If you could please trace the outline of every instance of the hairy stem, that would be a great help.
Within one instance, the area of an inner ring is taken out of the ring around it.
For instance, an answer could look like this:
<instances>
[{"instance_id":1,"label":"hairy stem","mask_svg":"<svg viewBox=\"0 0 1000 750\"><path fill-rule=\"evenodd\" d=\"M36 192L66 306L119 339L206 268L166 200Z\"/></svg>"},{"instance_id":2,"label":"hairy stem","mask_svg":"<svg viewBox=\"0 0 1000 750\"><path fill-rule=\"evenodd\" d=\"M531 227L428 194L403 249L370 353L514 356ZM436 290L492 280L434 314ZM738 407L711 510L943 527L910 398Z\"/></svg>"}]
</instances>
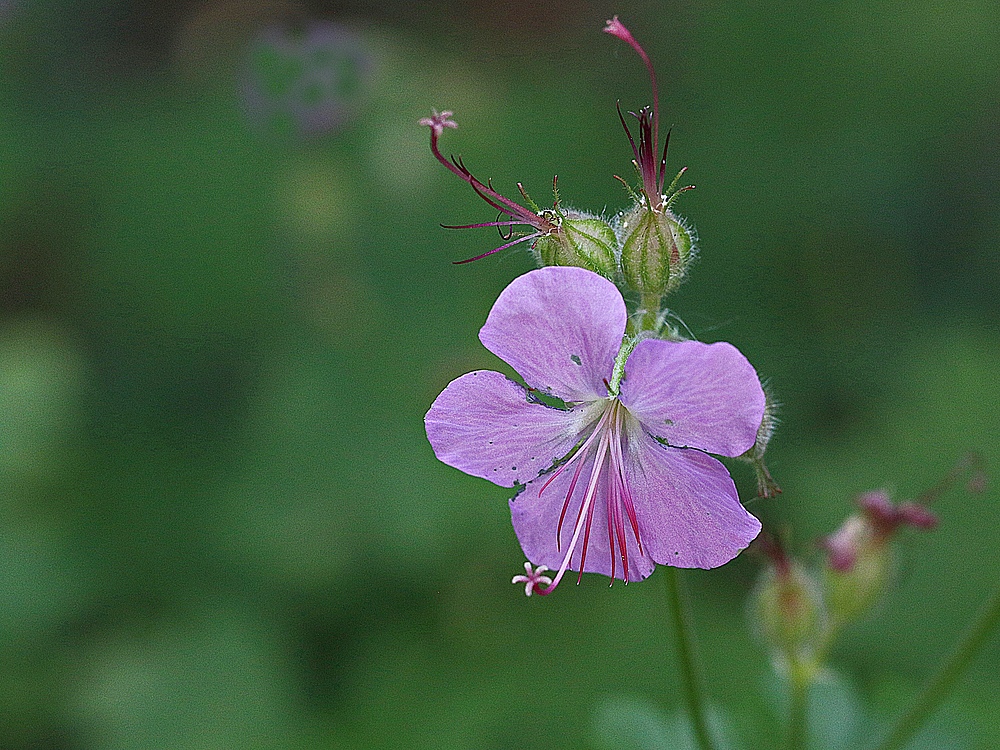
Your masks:
<instances>
[{"instance_id":1,"label":"hairy stem","mask_svg":"<svg viewBox=\"0 0 1000 750\"><path fill-rule=\"evenodd\" d=\"M640 331L648 331L657 332L659 325L659 315L661 310L662 296L654 294L645 294L641 296L638 314L638 322L637 326Z\"/></svg>"},{"instance_id":2,"label":"hairy stem","mask_svg":"<svg viewBox=\"0 0 1000 750\"><path fill-rule=\"evenodd\" d=\"M672 614L679 665L682 677L686 703L699 750L714 750L714 745L709 732L699 670L697 668L690 614L682 588L678 570L671 566L664 566Z\"/></svg>"},{"instance_id":3,"label":"hairy stem","mask_svg":"<svg viewBox=\"0 0 1000 750\"><path fill-rule=\"evenodd\" d=\"M911 739L951 690L972 659L993 632L1000 620L1000 589L998 589L983 606L977 617L968 628L935 674L926 684L909 709L900 717L884 740L877 746L876 750L900 750Z\"/></svg>"}]
</instances>

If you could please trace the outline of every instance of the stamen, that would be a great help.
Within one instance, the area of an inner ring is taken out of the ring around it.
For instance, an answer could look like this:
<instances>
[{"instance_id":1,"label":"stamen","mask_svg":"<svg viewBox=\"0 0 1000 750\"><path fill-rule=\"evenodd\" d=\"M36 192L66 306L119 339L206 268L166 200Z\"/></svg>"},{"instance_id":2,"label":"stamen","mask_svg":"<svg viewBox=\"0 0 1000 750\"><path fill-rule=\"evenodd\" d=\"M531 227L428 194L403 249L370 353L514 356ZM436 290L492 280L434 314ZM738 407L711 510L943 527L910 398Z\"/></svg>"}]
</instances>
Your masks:
<instances>
[{"instance_id":1,"label":"stamen","mask_svg":"<svg viewBox=\"0 0 1000 750\"><path fill-rule=\"evenodd\" d=\"M623 565L623 578L627 584L629 573L625 527L622 509L623 496L626 491L624 479L621 443L622 439L621 424L624 409L620 406L620 402L616 401L613 407L615 414L610 428L611 432L611 452L609 456L610 472L609 481L609 516L613 514L614 521L613 525ZM613 564L615 556L613 539L609 545Z\"/></svg>"},{"instance_id":2,"label":"stamen","mask_svg":"<svg viewBox=\"0 0 1000 750\"><path fill-rule=\"evenodd\" d=\"M616 102L616 105L620 120L626 133L636 160L639 160L639 152L632 135L621 110L620 102Z\"/></svg>"},{"instance_id":3,"label":"stamen","mask_svg":"<svg viewBox=\"0 0 1000 750\"><path fill-rule=\"evenodd\" d=\"M569 506L573 493L585 463L581 461L573 477L562 508L557 528L557 552L561 547L561 530L565 515Z\"/></svg>"},{"instance_id":4,"label":"stamen","mask_svg":"<svg viewBox=\"0 0 1000 750\"><path fill-rule=\"evenodd\" d=\"M615 527L619 549L623 565L623 579L627 584L629 577L629 571L624 522L619 494L616 490L614 494L614 505Z\"/></svg>"},{"instance_id":5,"label":"stamen","mask_svg":"<svg viewBox=\"0 0 1000 750\"><path fill-rule=\"evenodd\" d=\"M496 221L462 225L448 225L440 224L441 227L447 229L465 229L489 227L497 227L523 225L525 222L513 220L507 221L501 221Z\"/></svg>"},{"instance_id":6,"label":"stamen","mask_svg":"<svg viewBox=\"0 0 1000 750\"><path fill-rule=\"evenodd\" d=\"M608 410L605 410L591 434L583 444L567 461L557 468L552 477L547 480L539 491L539 495L570 465L583 456L590 445L599 437L603 427L608 419Z\"/></svg>"},{"instance_id":7,"label":"stamen","mask_svg":"<svg viewBox=\"0 0 1000 750\"><path fill-rule=\"evenodd\" d=\"M665 179L665 171L667 159L667 155L670 137L672 131L668 129L666 136L658 171L658 184L662 186Z\"/></svg>"},{"instance_id":8,"label":"stamen","mask_svg":"<svg viewBox=\"0 0 1000 750\"><path fill-rule=\"evenodd\" d=\"M607 482L604 492L612 582L616 578L618 558L621 558L623 577L627 583L629 576L628 544L625 518L628 517L640 554L643 554L636 513L626 478L623 444L625 438L624 423L627 413L625 408L616 398L608 403L589 436L567 461L557 468L539 490L539 496L570 464L577 463L562 506L556 531L557 550L561 550L561 531L583 469L592 461L587 489L578 509L573 534L558 572L549 586L536 589L540 595L546 595L555 589L572 563L582 533L582 547L580 553L577 582L581 582L586 563L599 485L602 478Z\"/></svg>"},{"instance_id":9,"label":"stamen","mask_svg":"<svg viewBox=\"0 0 1000 750\"><path fill-rule=\"evenodd\" d=\"M505 222L501 221L503 214L502 212L498 214L496 221L498 232L500 236L503 241L507 241L511 240L514 234L514 230L511 226L506 234L505 234L502 228L500 228Z\"/></svg>"},{"instance_id":10,"label":"stamen","mask_svg":"<svg viewBox=\"0 0 1000 750\"><path fill-rule=\"evenodd\" d=\"M610 512L611 500L609 493L608 510L607 514L608 534L610 555L611 573L610 578L612 582L608 585L612 585L615 578L616 566L616 561L614 551L614 541L615 535L613 529L613 514Z\"/></svg>"},{"instance_id":11,"label":"stamen","mask_svg":"<svg viewBox=\"0 0 1000 750\"><path fill-rule=\"evenodd\" d=\"M637 543L640 554L644 554L634 505L625 475L625 463L622 451L622 444L621 421L615 420L615 434L612 440L613 462L617 470L615 475L620 491L620 495Z\"/></svg>"},{"instance_id":12,"label":"stamen","mask_svg":"<svg viewBox=\"0 0 1000 750\"><path fill-rule=\"evenodd\" d=\"M607 421L607 412L605 412L586 441L580 447L567 461L558 468L539 490L539 495L571 464L584 456L589 447L598 436L603 424ZM565 498L557 528L557 550L561 549L561 528L575 488L586 461L582 460L576 470Z\"/></svg>"},{"instance_id":13,"label":"stamen","mask_svg":"<svg viewBox=\"0 0 1000 750\"><path fill-rule=\"evenodd\" d=\"M585 533L583 544L577 582L578 586L582 579L582 573L584 572L586 557L589 545L589 539L592 523L594 511L597 503L591 503L590 508L588 509Z\"/></svg>"},{"instance_id":14,"label":"stamen","mask_svg":"<svg viewBox=\"0 0 1000 750\"><path fill-rule=\"evenodd\" d=\"M547 595L555 590L569 566L583 527L584 515L587 519L587 536L589 537L590 523L593 517L590 511L595 495L602 467L609 448L609 435L607 430L601 430L601 439L597 450L589 484L579 512L573 536L563 561L551 585L544 589L538 589L538 594ZM584 560L586 555L586 542L580 558ZM582 562L579 569L583 570Z\"/></svg>"}]
</instances>

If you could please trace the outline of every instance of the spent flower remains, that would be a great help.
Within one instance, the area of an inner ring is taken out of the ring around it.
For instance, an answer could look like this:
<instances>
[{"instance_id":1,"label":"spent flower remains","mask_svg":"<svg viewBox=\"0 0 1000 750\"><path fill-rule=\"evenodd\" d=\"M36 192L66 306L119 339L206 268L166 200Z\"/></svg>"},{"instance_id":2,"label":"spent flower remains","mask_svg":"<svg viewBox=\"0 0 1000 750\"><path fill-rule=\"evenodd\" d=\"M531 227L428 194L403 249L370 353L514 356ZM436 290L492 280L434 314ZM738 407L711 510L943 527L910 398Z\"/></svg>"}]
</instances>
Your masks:
<instances>
[{"instance_id":1,"label":"spent flower remains","mask_svg":"<svg viewBox=\"0 0 1000 750\"><path fill-rule=\"evenodd\" d=\"M730 561L758 535L761 523L743 508L729 472L714 455L745 458L767 479L760 494L771 495L777 489L763 465L763 452L774 425L773 408L752 365L733 345L686 340L669 324L664 299L682 280L694 251L694 234L671 209L677 197L692 186L675 189L684 170L666 187L667 141L660 151L659 108L654 69L645 51L616 16L604 30L629 44L646 64L653 90L653 106L629 114L637 120L634 134L619 106L618 113L633 153L638 187L628 186L634 205L611 220L562 206L554 178L552 208L540 209L518 182L526 208L474 176L460 157L445 158L438 145L444 130L458 127L450 111L435 112L420 123L430 128L432 154L500 214L496 220L448 228L499 227L508 231L503 245L461 262L475 261L518 244L530 247L540 268L515 279L498 297L479 336L484 346L509 364L523 379L523 385L491 370L471 372L451 382L435 401L424 419L428 437L438 459L467 473L519 491L509 503L515 531L529 563L513 582L524 585L526 595L552 593L568 571L597 573L627 582L646 578L657 564L710 569Z\"/></svg>"}]
</instances>

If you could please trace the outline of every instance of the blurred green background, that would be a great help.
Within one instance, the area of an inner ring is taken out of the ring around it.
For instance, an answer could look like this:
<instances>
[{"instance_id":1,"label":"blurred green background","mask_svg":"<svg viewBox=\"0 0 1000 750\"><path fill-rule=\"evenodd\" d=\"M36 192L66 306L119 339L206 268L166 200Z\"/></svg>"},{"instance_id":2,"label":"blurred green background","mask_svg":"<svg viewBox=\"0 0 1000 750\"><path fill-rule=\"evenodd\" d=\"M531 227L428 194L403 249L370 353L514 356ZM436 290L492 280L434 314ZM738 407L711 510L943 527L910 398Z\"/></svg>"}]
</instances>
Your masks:
<instances>
[{"instance_id":1,"label":"blurred green background","mask_svg":"<svg viewBox=\"0 0 1000 750\"><path fill-rule=\"evenodd\" d=\"M433 108L454 110L460 126L442 144L510 195L519 179L542 203L557 172L564 201L588 210L619 210L627 200L612 174L629 175L629 152L613 103L634 109L650 101L646 72L624 45L599 30L617 12L649 51L659 71L665 125L674 125L670 162L699 186L677 206L700 232L702 257L671 305L700 339L733 341L769 380L784 405L769 457L784 495L748 505L774 529L790 529L795 552L815 558L814 539L838 526L856 492L888 486L902 499L930 487L971 447L997 465L1000 415L1000 5L990 0L703 2L313 2L230 0L143 3L10 0L0 5L0 746L5 749L186 748L660 748L681 703L661 575L625 588L591 577L547 600L528 599L508 581L522 564L502 490L437 463L423 435L422 414L447 381L470 369L498 366L475 336L499 290L532 266L527 252L509 251L464 267L450 264L500 244L493 230L445 231L438 224L492 220L491 210L431 158L419 119ZM950 493L936 507L943 521L934 534L904 534L895 589L877 616L853 629L835 652L844 703L864 705L863 716L826 701L844 748L906 703L998 579L996 494ZM775 748L780 736L767 656L746 623L745 602L761 562L747 554L720 570L687 574L714 708L747 748ZM999 647L994 639L935 720L921 747L1000 748ZM310 40L310 29L340 29L319 46L341 73L327 89L281 98L317 62L268 46L267 28ZM750 469L731 465L744 498L754 495Z\"/></svg>"}]
</instances>

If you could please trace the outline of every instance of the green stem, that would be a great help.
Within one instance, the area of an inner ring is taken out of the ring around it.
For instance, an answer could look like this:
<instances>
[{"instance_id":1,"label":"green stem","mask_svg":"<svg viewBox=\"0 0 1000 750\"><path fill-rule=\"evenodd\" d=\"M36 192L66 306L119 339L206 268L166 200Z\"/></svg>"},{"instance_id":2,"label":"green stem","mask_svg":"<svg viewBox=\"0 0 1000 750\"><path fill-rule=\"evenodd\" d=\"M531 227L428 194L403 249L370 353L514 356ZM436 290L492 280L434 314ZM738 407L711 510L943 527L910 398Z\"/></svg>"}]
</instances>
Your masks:
<instances>
[{"instance_id":1,"label":"green stem","mask_svg":"<svg viewBox=\"0 0 1000 750\"><path fill-rule=\"evenodd\" d=\"M662 297L659 295L643 294L640 298L638 327L640 331L657 331L659 314L661 310Z\"/></svg>"},{"instance_id":2,"label":"green stem","mask_svg":"<svg viewBox=\"0 0 1000 750\"><path fill-rule=\"evenodd\" d=\"M808 665L803 665L799 659L793 658L789 664L789 681L790 703L788 733L788 750L805 750L807 739L807 716L808 694L811 678Z\"/></svg>"},{"instance_id":3,"label":"green stem","mask_svg":"<svg viewBox=\"0 0 1000 750\"><path fill-rule=\"evenodd\" d=\"M1000 621L1000 589L998 589L985 604L976 619L968 628L937 672L928 682L910 708L896 723L886 738L877 746L876 750L900 750L915 734L942 700L948 695L957 680Z\"/></svg>"},{"instance_id":4,"label":"green stem","mask_svg":"<svg viewBox=\"0 0 1000 750\"><path fill-rule=\"evenodd\" d=\"M664 566L672 614L678 658L687 706L699 750L715 750L708 728L699 672L697 668L690 614L677 569L671 566Z\"/></svg>"}]
</instances>

